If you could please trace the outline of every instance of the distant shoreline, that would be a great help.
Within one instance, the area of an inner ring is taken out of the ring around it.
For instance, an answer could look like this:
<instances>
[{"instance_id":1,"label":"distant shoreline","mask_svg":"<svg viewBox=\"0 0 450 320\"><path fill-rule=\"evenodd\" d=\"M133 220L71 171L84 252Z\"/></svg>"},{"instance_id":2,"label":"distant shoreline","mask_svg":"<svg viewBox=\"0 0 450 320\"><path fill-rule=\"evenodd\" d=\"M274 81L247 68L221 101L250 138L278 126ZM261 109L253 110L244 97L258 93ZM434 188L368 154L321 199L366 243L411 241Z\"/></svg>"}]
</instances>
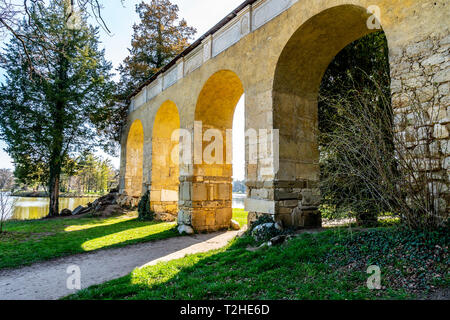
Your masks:
<instances>
[{"instance_id":1,"label":"distant shoreline","mask_svg":"<svg viewBox=\"0 0 450 320\"><path fill-rule=\"evenodd\" d=\"M49 196L47 192L41 191L37 191L39 192L15 192L10 195L14 197L35 198L49 198ZM68 193L61 193L59 197L62 198L98 198L104 195L100 194L84 194L84 195ZM246 193L233 193L233 196L237 196L237 198L242 198L246 197Z\"/></svg>"},{"instance_id":2,"label":"distant shoreline","mask_svg":"<svg viewBox=\"0 0 450 320\"><path fill-rule=\"evenodd\" d=\"M47 192L16 192L11 194L11 196L15 197L34 198L49 198L49 196ZM82 195L78 194L66 193L61 193L59 197L62 198L97 198L103 196L100 194L95 194L97 195L89 194Z\"/></svg>"},{"instance_id":3,"label":"distant shoreline","mask_svg":"<svg viewBox=\"0 0 450 320\"><path fill-rule=\"evenodd\" d=\"M233 194L232 192L233 196L239 196L246 197L246 194L244 193L237 193L233 192Z\"/></svg>"}]
</instances>

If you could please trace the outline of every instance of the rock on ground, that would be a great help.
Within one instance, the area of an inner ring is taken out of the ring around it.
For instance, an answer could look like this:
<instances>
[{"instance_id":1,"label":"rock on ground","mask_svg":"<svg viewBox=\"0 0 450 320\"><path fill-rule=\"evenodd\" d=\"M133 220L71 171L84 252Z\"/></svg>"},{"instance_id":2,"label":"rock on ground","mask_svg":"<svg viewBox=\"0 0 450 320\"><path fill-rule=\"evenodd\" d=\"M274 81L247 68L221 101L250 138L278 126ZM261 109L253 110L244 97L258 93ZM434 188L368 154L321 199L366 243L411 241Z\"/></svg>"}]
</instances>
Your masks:
<instances>
[{"instance_id":1,"label":"rock on ground","mask_svg":"<svg viewBox=\"0 0 450 320\"><path fill-rule=\"evenodd\" d=\"M179 233L181 234L185 233L186 234L191 235L195 233L192 227L185 225L179 225L178 228Z\"/></svg>"},{"instance_id":2,"label":"rock on ground","mask_svg":"<svg viewBox=\"0 0 450 320\"><path fill-rule=\"evenodd\" d=\"M233 220L232 219L230 225L232 230L240 230L241 226L240 228L240 224L237 221Z\"/></svg>"}]
</instances>

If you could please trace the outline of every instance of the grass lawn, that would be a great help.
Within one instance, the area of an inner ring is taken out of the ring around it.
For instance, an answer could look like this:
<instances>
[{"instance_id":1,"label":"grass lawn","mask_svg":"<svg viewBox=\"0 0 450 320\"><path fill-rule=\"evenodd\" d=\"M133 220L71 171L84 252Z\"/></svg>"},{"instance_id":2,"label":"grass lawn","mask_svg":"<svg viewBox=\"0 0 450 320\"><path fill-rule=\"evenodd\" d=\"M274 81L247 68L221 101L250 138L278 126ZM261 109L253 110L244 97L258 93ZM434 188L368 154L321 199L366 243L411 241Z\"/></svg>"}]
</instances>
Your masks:
<instances>
[{"instance_id":1,"label":"grass lawn","mask_svg":"<svg viewBox=\"0 0 450 320\"><path fill-rule=\"evenodd\" d=\"M66 298L69 299L257 299L407 299L423 294L433 287L441 288L449 286L448 267L448 230L434 235L424 235L403 231L396 227L389 227L360 232L350 232L346 229L336 229L314 234L303 234L278 247L269 247L257 250L247 250L247 246L256 246L251 237L237 239L225 248L201 254L190 255L183 258L136 270L127 276L99 285L88 288ZM381 290L369 290L366 285L368 277L367 268L371 265L378 265L381 269Z\"/></svg>"},{"instance_id":2,"label":"grass lawn","mask_svg":"<svg viewBox=\"0 0 450 320\"><path fill-rule=\"evenodd\" d=\"M235 209L237 208L233 209L233 219L239 223L241 227L242 227L247 224L247 220L248 212L244 211L244 209Z\"/></svg>"},{"instance_id":3,"label":"grass lawn","mask_svg":"<svg viewBox=\"0 0 450 320\"><path fill-rule=\"evenodd\" d=\"M124 246L137 243L163 239L178 236L175 223L139 222L135 214L108 218L93 218L89 217L77 218L61 218L45 220L17 221L7 221L4 229L6 233L0 236L0 269L17 267L39 261L101 249Z\"/></svg>"},{"instance_id":4,"label":"grass lawn","mask_svg":"<svg viewBox=\"0 0 450 320\"><path fill-rule=\"evenodd\" d=\"M176 229L176 224L172 223L148 222L141 222L136 219L136 214L107 218L94 218L90 217L76 218L61 218L46 220L14 221L6 221L4 229L6 233L0 236L0 269L18 267L40 261L101 249L124 246L137 243L165 239L179 235ZM233 217L243 226L246 222L247 213L239 209L233 209Z\"/></svg>"}]
</instances>

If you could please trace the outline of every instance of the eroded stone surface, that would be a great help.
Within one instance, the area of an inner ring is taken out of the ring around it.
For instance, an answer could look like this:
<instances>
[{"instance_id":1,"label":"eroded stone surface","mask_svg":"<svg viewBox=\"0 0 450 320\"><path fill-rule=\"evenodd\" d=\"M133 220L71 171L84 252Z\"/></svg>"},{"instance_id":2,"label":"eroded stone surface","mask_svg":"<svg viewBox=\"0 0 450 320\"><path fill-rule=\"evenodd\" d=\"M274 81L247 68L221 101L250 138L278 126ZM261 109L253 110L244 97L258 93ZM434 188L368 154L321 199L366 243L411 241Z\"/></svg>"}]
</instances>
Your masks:
<instances>
[{"instance_id":1,"label":"eroded stone surface","mask_svg":"<svg viewBox=\"0 0 450 320\"><path fill-rule=\"evenodd\" d=\"M257 3L259 10L248 6L232 21L203 43L143 90L134 100L140 100L131 109L122 144L121 190L129 190L129 195L147 188L153 189L154 208L178 216L178 223L193 226L196 231L211 231L229 228L231 218L231 165L226 163L198 164L194 161L210 144L205 142L199 150L193 150L191 163L179 165L178 202L157 203L165 184L174 192L172 180L158 185L156 175L170 176L170 165L152 169L153 160L167 154L164 148L169 140L159 140L153 136L158 110L171 100L178 110L180 127L192 131L191 143L202 141L202 133L214 128L226 136L226 129L231 129L234 109L241 96L245 91L246 129L266 129L271 133L279 129L279 150L260 142L246 143L246 172L248 221L253 221L262 215L270 215L285 226L319 226L321 221L317 208L320 201L317 131L317 96L322 76L334 56L349 43L377 30L367 28L367 8L374 3L370 0L344 1L338 0L313 0L291 1L284 7L279 5L282 1L264 0ZM376 0L381 12L380 22L388 40L391 71L391 89L396 133L418 157L429 151L428 158L419 158L415 165L418 174L427 170L446 186L440 195L439 206L447 210L450 202L448 190L449 164L449 58L450 42L449 27L450 8L446 0ZM203 121L199 136L193 133L198 127L195 121ZM141 121L143 130L136 131L133 124L137 121ZM413 99L418 101L420 108L412 108ZM251 17L247 25L240 20ZM224 154L230 145L223 144ZM419 119L429 119L423 124Z\"/></svg>"}]
</instances>

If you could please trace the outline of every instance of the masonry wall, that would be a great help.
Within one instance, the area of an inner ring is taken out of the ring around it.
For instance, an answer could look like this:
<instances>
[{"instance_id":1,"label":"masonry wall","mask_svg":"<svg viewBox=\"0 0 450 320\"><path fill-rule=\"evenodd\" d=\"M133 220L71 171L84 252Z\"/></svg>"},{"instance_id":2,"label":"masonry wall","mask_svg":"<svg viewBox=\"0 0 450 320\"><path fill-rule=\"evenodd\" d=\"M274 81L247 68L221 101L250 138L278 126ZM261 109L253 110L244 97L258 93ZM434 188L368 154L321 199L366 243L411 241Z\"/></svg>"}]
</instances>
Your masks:
<instances>
[{"instance_id":1,"label":"masonry wall","mask_svg":"<svg viewBox=\"0 0 450 320\"><path fill-rule=\"evenodd\" d=\"M313 132L316 125L316 97L310 96L303 98L279 86L275 87L277 70L280 65L280 58L295 33L312 18L328 9L344 5L358 9L362 17L366 17L365 9L374 4L381 8L381 23L389 42L394 105L397 114L408 116L408 107L401 95L412 91L406 85L424 90L423 97L425 110L427 93L422 78L428 78L438 83L438 90L435 97L443 110L440 117L433 125L433 137L439 146L433 157L436 167L436 177L448 186L448 151L442 147L448 144L448 64L449 6L447 1L391 0L368 1L364 0L304 0L296 2L288 9L269 22L250 32L242 27L240 40L216 56L204 55L202 65L186 75L131 113L128 120L130 125L138 118L143 122L144 134L143 190L151 186L151 133L156 112L165 101L172 100L179 108L181 128L193 130L198 99L207 80L218 71L231 70L240 80L245 93L246 129L282 129L286 127L295 127L299 121L293 121L292 114L304 114L303 134L280 135L280 150L258 158L256 164L250 163L249 156L250 144L246 145L248 198L246 204L250 220L263 213L297 226L320 225L320 218L317 214L317 207L321 197L317 189L318 171L318 153L315 145ZM193 164L180 166L180 202L185 208L179 211L179 224L192 225L192 219L196 206L203 207L203 203L195 205L193 195L204 189L208 181L198 181ZM333 30L327 29L325 25L314 25L318 31L317 38L310 38L303 48L312 57L288 72L298 74L315 59L322 60L317 69L310 68L302 83L319 85L328 57L315 52L317 45L308 47L308 43L318 43L323 35L332 32L326 37L333 37ZM226 202L222 212L212 209L221 228L227 225L224 221L230 219L230 211ZM343 38L333 44L333 51L344 48L350 39ZM127 172L126 150L123 149L121 167L122 178ZM448 207L448 193L444 193L441 198L442 206ZM355 33L355 25L343 24L342 29L348 28L349 33ZM401 125L399 120L399 131L408 131L407 126ZM337 15L335 19L347 20ZM126 143L121 144L126 149Z\"/></svg>"}]
</instances>

